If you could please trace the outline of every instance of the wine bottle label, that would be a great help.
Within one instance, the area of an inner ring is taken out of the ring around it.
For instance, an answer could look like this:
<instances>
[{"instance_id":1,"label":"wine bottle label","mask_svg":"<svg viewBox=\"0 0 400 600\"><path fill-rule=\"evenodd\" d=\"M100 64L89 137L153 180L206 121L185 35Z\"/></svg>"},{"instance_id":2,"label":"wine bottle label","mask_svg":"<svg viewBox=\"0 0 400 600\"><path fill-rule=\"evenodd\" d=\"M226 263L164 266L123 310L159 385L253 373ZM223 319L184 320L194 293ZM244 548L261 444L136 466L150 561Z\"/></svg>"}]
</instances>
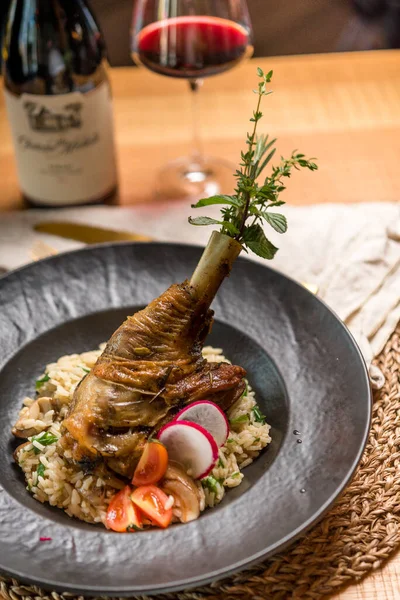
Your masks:
<instances>
[{"instance_id":1,"label":"wine bottle label","mask_svg":"<svg viewBox=\"0 0 400 600\"><path fill-rule=\"evenodd\" d=\"M94 90L84 94L76 92L63 95L47 96L26 94L15 96L5 89L5 97L15 148L19 180L23 192L31 199L41 204L56 206L94 201L107 195L116 186L116 170L113 135L112 102L108 82L104 82Z\"/></svg>"}]
</instances>

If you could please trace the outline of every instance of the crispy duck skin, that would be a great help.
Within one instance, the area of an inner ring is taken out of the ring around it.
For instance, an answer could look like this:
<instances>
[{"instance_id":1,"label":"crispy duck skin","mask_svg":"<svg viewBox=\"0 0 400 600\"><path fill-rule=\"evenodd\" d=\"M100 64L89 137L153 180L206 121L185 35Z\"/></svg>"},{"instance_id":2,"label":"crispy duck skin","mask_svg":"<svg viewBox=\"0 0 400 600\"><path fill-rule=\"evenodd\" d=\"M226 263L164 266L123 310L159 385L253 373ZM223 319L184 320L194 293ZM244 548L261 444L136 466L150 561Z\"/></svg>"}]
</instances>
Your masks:
<instances>
[{"instance_id":1,"label":"crispy duck skin","mask_svg":"<svg viewBox=\"0 0 400 600\"><path fill-rule=\"evenodd\" d=\"M213 312L209 310L207 301L200 301L193 287L187 281L182 284L173 285L144 309L129 317L113 335L90 373L82 381L76 389L70 411L63 424L65 433L61 441L61 447L72 451L73 459L77 461L104 460L109 468L125 477L132 475L149 434L159 429L182 406L202 398L211 399L225 410L242 394L245 386L243 379L246 373L243 368L225 363L209 363L203 358L201 353L204 340L210 329Z\"/></svg>"}]
</instances>

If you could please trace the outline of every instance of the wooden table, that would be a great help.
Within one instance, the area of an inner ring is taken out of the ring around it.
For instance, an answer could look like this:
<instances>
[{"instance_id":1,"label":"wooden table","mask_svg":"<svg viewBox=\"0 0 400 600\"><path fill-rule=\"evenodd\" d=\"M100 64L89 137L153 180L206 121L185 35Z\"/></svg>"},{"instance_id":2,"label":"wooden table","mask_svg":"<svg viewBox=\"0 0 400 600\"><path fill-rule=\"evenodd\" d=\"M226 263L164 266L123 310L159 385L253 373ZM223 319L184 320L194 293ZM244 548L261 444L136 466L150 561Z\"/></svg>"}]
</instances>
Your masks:
<instances>
[{"instance_id":1,"label":"wooden table","mask_svg":"<svg viewBox=\"0 0 400 600\"><path fill-rule=\"evenodd\" d=\"M279 138L278 150L284 154L297 147L309 155L318 157L320 170L311 177L305 173L298 173L289 186L285 199L294 204L326 202L400 201L400 51L379 51L379 52L270 58L251 61L234 71L207 81L201 92L200 120L206 152L237 162L254 104L255 65L274 70L273 88L276 92L265 100L263 128ZM122 68L111 71L115 102L115 114L121 185L119 201L123 205L153 200L154 177L160 167L169 160L190 151L190 102L185 83L153 75L143 70ZM336 595L335 600L398 600L400 596L400 558L398 554L381 570ZM0 104L0 208L6 210L22 207L16 179L12 147L2 98Z\"/></svg>"},{"instance_id":2,"label":"wooden table","mask_svg":"<svg viewBox=\"0 0 400 600\"><path fill-rule=\"evenodd\" d=\"M245 137L254 103L254 96L251 91L255 84L257 64L274 70L273 86L274 94L265 99L264 108L263 130L279 137L278 150L285 154L297 147L307 154L318 157L320 170L311 177L308 173L298 173L289 186L285 199L294 204L325 202L396 201L400 199L400 51L379 51L367 53L339 54L255 59L224 75L209 79L201 91L199 117L206 152L237 162ZM111 75L115 99L115 116L120 175L119 203L125 205L154 199L154 179L157 172L167 161L190 151L191 127L190 96L185 82L156 76L142 69L119 68L112 70ZM22 204L17 185L12 145L2 97L0 103L0 177L1 187L0 208L5 209L19 208Z\"/></svg>"}]
</instances>

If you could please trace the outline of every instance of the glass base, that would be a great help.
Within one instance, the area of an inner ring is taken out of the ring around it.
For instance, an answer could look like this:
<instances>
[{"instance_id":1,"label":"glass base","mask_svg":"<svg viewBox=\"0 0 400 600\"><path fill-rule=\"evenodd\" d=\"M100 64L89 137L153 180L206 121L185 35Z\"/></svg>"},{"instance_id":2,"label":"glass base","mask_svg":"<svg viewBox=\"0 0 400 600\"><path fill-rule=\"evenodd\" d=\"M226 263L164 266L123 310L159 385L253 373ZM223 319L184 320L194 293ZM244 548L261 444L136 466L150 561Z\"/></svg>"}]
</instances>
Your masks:
<instances>
[{"instance_id":1,"label":"glass base","mask_svg":"<svg viewBox=\"0 0 400 600\"><path fill-rule=\"evenodd\" d=\"M181 157L167 164L159 174L157 182L156 191L158 196L166 198L179 198L190 197L194 198L207 197L219 194L231 194L235 186L235 181L233 175L235 171L235 166L227 161L210 157L202 157L201 159L186 157Z\"/></svg>"}]
</instances>

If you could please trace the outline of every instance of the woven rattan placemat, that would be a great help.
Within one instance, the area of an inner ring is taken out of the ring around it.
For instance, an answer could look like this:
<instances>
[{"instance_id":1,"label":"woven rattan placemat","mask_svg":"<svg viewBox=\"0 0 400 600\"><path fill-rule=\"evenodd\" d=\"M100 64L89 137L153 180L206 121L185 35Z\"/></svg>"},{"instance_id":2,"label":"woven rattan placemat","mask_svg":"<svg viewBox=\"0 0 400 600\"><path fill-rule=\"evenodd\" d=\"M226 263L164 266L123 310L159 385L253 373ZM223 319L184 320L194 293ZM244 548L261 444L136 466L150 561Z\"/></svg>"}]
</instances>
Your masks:
<instances>
[{"instance_id":1,"label":"woven rattan placemat","mask_svg":"<svg viewBox=\"0 0 400 600\"><path fill-rule=\"evenodd\" d=\"M181 600L261 600L318 599L337 590L341 585L359 580L372 570L380 566L400 544L400 324L376 362L386 376L386 383L383 389L375 394L370 437L364 456L352 482L325 518L304 537L286 552L244 572L206 587L184 593L164 595L156 598ZM69 600L76 598L69 593L62 596L0 577L2 595L8 600L15 600L41 598L45 600Z\"/></svg>"}]
</instances>

